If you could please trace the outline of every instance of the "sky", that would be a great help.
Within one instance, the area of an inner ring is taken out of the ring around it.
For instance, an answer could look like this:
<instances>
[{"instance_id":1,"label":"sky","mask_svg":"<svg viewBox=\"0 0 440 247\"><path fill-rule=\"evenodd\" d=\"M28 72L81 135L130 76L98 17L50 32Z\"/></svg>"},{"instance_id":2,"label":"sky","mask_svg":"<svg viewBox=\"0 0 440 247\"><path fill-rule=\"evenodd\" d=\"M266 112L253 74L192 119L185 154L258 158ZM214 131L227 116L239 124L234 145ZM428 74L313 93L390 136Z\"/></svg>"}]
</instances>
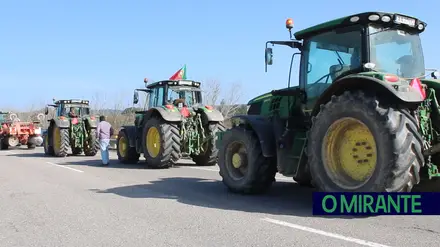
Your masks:
<instances>
[{"instance_id":1,"label":"sky","mask_svg":"<svg viewBox=\"0 0 440 247\"><path fill-rule=\"evenodd\" d=\"M439 1L430 0L408 1L383 0L355 1L342 0L336 1L315 0L311 1L275 0L271 1L229 0L218 1L208 0L167 1L139 0L27 0L17 1L0 0L0 109L10 109L23 110L52 103L52 98L80 98L99 101L106 107L112 107L116 104L130 105L133 89L143 87L143 78L154 80L167 79L186 63L188 79L200 81L218 80L222 86L222 96L226 98L235 82L242 86L242 96L239 103L246 103L250 99L265 92L287 86L290 58L294 50L287 47L274 47L274 62L265 73L264 54L265 42L269 40L289 40L289 35L285 27L285 19L292 18L294 22L294 32L331 19L367 11L383 11L400 13L416 17L428 23L427 29L422 35L426 67L440 69L440 58L437 44L440 39ZM292 77L292 85L298 85L297 77Z\"/></svg>"}]
</instances>

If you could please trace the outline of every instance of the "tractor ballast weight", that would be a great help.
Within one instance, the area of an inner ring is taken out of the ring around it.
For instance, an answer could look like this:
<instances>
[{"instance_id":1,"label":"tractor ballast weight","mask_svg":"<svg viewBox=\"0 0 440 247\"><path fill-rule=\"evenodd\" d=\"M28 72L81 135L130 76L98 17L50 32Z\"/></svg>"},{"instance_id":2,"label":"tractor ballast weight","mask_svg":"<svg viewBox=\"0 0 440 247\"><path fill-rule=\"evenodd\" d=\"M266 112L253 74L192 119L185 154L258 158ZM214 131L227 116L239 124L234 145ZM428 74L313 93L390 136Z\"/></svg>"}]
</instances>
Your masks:
<instances>
[{"instance_id":1,"label":"tractor ballast weight","mask_svg":"<svg viewBox=\"0 0 440 247\"><path fill-rule=\"evenodd\" d=\"M181 157L190 157L197 165L214 166L217 161L217 150L215 144L215 133L224 130L222 114L211 106L201 105L202 99L199 82L188 80L166 80L147 85L145 89L136 89L133 103L137 104L139 100L138 91L146 92L149 106L144 106L145 110L136 112L136 116L134 126L123 126L119 132L117 141L118 159L123 163L137 163L141 154L143 154L149 166L157 168L167 168L173 166ZM155 98L158 93L163 96ZM168 97L178 97L172 100Z\"/></svg>"},{"instance_id":2,"label":"tractor ballast weight","mask_svg":"<svg viewBox=\"0 0 440 247\"><path fill-rule=\"evenodd\" d=\"M85 156L95 156L99 149L99 143L96 134L96 130L98 122L95 116L90 115L89 100L79 100L72 99L68 100L54 100L54 104L47 106L45 114L49 115L49 107L57 109L54 117L48 118L49 125L48 130L44 137L44 146L45 154L58 157L64 157L68 155L69 149L73 155L78 155L84 152Z\"/></svg>"},{"instance_id":3,"label":"tractor ballast weight","mask_svg":"<svg viewBox=\"0 0 440 247\"><path fill-rule=\"evenodd\" d=\"M288 87L261 95L248 102L248 116L236 116L235 126L231 129L217 134L220 174L225 185L233 191L241 193L259 193L268 189L274 181L277 172L289 177L301 184L315 186L318 190L330 192L338 191L357 192L406 192L426 184L428 180L435 181L440 175L437 167L440 163L440 108L439 104L440 84L437 70L431 73L431 78L427 78L419 34L425 30L426 24L418 19L400 14L377 12L367 12L341 18L311 27L295 33L295 38L287 41L270 41L266 43L265 57L266 66L273 64L273 54L268 45L284 45L300 50L292 55L291 71L295 55L300 55L299 76L299 86L290 86L290 72ZM290 18L285 24L290 33L293 24ZM382 52L384 49L395 53ZM402 54L403 50L411 52Z\"/></svg>"}]
</instances>

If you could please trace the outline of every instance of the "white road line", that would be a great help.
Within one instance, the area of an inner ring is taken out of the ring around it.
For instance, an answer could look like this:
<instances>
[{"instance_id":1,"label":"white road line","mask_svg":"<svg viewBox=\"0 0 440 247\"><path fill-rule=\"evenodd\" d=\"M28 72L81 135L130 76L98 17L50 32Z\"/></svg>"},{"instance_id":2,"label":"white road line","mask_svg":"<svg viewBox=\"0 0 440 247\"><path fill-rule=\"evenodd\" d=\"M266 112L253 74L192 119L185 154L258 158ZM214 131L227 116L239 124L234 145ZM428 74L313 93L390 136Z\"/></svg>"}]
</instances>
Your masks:
<instances>
[{"instance_id":1,"label":"white road line","mask_svg":"<svg viewBox=\"0 0 440 247\"><path fill-rule=\"evenodd\" d=\"M49 162L45 162L48 164L59 167L68 169L74 171L78 172L83 173L84 171L76 169L66 166L60 165L55 163Z\"/></svg>"},{"instance_id":2,"label":"white road line","mask_svg":"<svg viewBox=\"0 0 440 247\"><path fill-rule=\"evenodd\" d=\"M14 154L18 154L16 153L11 151L5 150L7 151L1 151L0 154L3 153Z\"/></svg>"},{"instance_id":3,"label":"white road line","mask_svg":"<svg viewBox=\"0 0 440 247\"><path fill-rule=\"evenodd\" d=\"M269 218L262 218L261 220L272 223L304 231L321 235L345 241L354 243L365 246L376 247L390 247L390 246L377 243L359 239L354 238L341 235L328 232L312 228L294 224Z\"/></svg>"},{"instance_id":4,"label":"white road line","mask_svg":"<svg viewBox=\"0 0 440 247\"><path fill-rule=\"evenodd\" d=\"M219 172L219 169L208 168L200 167L182 167L185 168L196 169L200 170L216 172ZM282 177L276 177L276 180L287 181L292 182L293 180L292 178Z\"/></svg>"}]
</instances>

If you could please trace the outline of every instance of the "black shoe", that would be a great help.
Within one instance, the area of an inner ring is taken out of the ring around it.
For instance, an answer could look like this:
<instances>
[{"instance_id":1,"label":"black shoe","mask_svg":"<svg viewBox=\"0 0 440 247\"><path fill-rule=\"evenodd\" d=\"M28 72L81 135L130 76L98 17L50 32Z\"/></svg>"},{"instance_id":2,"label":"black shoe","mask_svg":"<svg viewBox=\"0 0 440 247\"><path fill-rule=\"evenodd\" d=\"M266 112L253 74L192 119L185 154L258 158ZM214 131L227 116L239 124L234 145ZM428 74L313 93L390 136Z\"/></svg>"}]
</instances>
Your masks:
<instances>
[{"instance_id":1,"label":"black shoe","mask_svg":"<svg viewBox=\"0 0 440 247\"><path fill-rule=\"evenodd\" d=\"M103 162L102 166L108 166L109 164L110 163L104 164Z\"/></svg>"}]
</instances>

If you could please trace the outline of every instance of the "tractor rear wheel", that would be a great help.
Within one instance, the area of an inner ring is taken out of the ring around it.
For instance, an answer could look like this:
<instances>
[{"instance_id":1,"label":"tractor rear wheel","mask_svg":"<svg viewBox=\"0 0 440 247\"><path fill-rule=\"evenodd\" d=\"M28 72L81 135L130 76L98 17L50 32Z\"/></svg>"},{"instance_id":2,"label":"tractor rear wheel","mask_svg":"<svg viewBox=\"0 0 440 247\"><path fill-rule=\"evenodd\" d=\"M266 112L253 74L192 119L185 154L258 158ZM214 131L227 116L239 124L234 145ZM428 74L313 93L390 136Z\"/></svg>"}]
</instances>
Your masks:
<instances>
[{"instance_id":1,"label":"tractor rear wheel","mask_svg":"<svg viewBox=\"0 0 440 247\"><path fill-rule=\"evenodd\" d=\"M34 144L27 144L28 149L35 149L36 147L36 145Z\"/></svg>"},{"instance_id":2,"label":"tractor rear wheel","mask_svg":"<svg viewBox=\"0 0 440 247\"><path fill-rule=\"evenodd\" d=\"M126 164L134 164L138 163L140 156L139 152L138 154L135 147L130 147L129 144L129 139L125 131L121 130L118 134L117 143L117 151L118 159L121 163Z\"/></svg>"},{"instance_id":3,"label":"tractor rear wheel","mask_svg":"<svg viewBox=\"0 0 440 247\"><path fill-rule=\"evenodd\" d=\"M424 160L422 153L422 139L417 130L415 119L406 111L381 104L377 98L367 96L362 92L352 92L346 91L343 95L333 96L331 101L322 106L317 116L312 119L312 127L309 133L308 142L308 157L313 184L321 191L332 192L409 192L415 184L419 183L420 179L419 172Z\"/></svg>"},{"instance_id":4,"label":"tractor rear wheel","mask_svg":"<svg viewBox=\"0 0 440 247\"><path fill-rule=\"evenodd\" d=\"M57 126L54 126L53 129L52 139L54 155L57 157L66 157L68 154L68 149L70 145L69 138L69 130L66 128L62 128L62 129Z\"/></svg>"},{"instance_id":5,"label":"tractor rear wheel","mask_svg":"<svg viewBox=\"0 0 440 247\"><path fill-rule=\"evenodd\" d=\"M223 122L214 122L212 123L211 123L207 126L208 130L206 134L209 136L207 141L203 146L203 150L204 152L196 156L196 155L192 156L193 161L195 162L197 166L215 166L218 160L218 150L215 143L217 138L216 133L225 131L225 126L224 128Z\"/></svg>"},{"instance_id":6,"label":"tractor rear wheel","mask_svg":"<svg viewBox=\"0 0 440 247\"><path fill-rule=\"evenodd\" d=\"M223 183L233 192L238 193L251 194L262 193L268 190L275 180L275 176L277 171L276 163L269 159L263 156L259 140L253 131L247 130L241 127L234 127L224 133L222 140L222 146L219 151L218 164L220 169L219 173L223 180Z\"/></svg>"},{"instance_id":7,"label":"tractor rear wheel","mask_svg":"<svg viewBox=\"0 0 440 247\"><path fill-rule=\"evenodd\" d=\"M177 125L166 121L161 118L153 117L146 123L143 129L143 134L142 143L144 156L146 160L147 165L154 168L168 168L174 165L181 157L180 147L181 143L181 139L178 126Z\"/></svg>"},{"instance_id":8,"label":"tractor rear wheel","mask_svg":"<svg viewBox=\"0 0 440 247\"><path fill-rule=\"evenodd\" d=\"M87 156L95 156L100 148L99 140L97 139L96 134L96 129L90 129L88 140L84 143L84 154Z\"/></svg>"},{"instance_id":9,"label":"tractor rear wheel","mask_svg":"<svg viewBox=\"0 0 440 247\"><path fill-rule=\"evenodd\" d=\"M53 146L50 146L49 139L49 135L48 133L44 135L43 144L44 149L44 153L47 155L51 155L50 156L54 155L54 151Z\"/></svg>"},{"instance_id":10,"label":"tractor rear wheel","mask_svg":"<svg viewBox=\"0 0 440 247\"><path fill-rule=\"evenodd\" d=\"M6 140L5 142L6 138L2 137L0 139L0 150L6 150L10 147L9 146L6 142Z\"/></svg>"}]
</instances>

